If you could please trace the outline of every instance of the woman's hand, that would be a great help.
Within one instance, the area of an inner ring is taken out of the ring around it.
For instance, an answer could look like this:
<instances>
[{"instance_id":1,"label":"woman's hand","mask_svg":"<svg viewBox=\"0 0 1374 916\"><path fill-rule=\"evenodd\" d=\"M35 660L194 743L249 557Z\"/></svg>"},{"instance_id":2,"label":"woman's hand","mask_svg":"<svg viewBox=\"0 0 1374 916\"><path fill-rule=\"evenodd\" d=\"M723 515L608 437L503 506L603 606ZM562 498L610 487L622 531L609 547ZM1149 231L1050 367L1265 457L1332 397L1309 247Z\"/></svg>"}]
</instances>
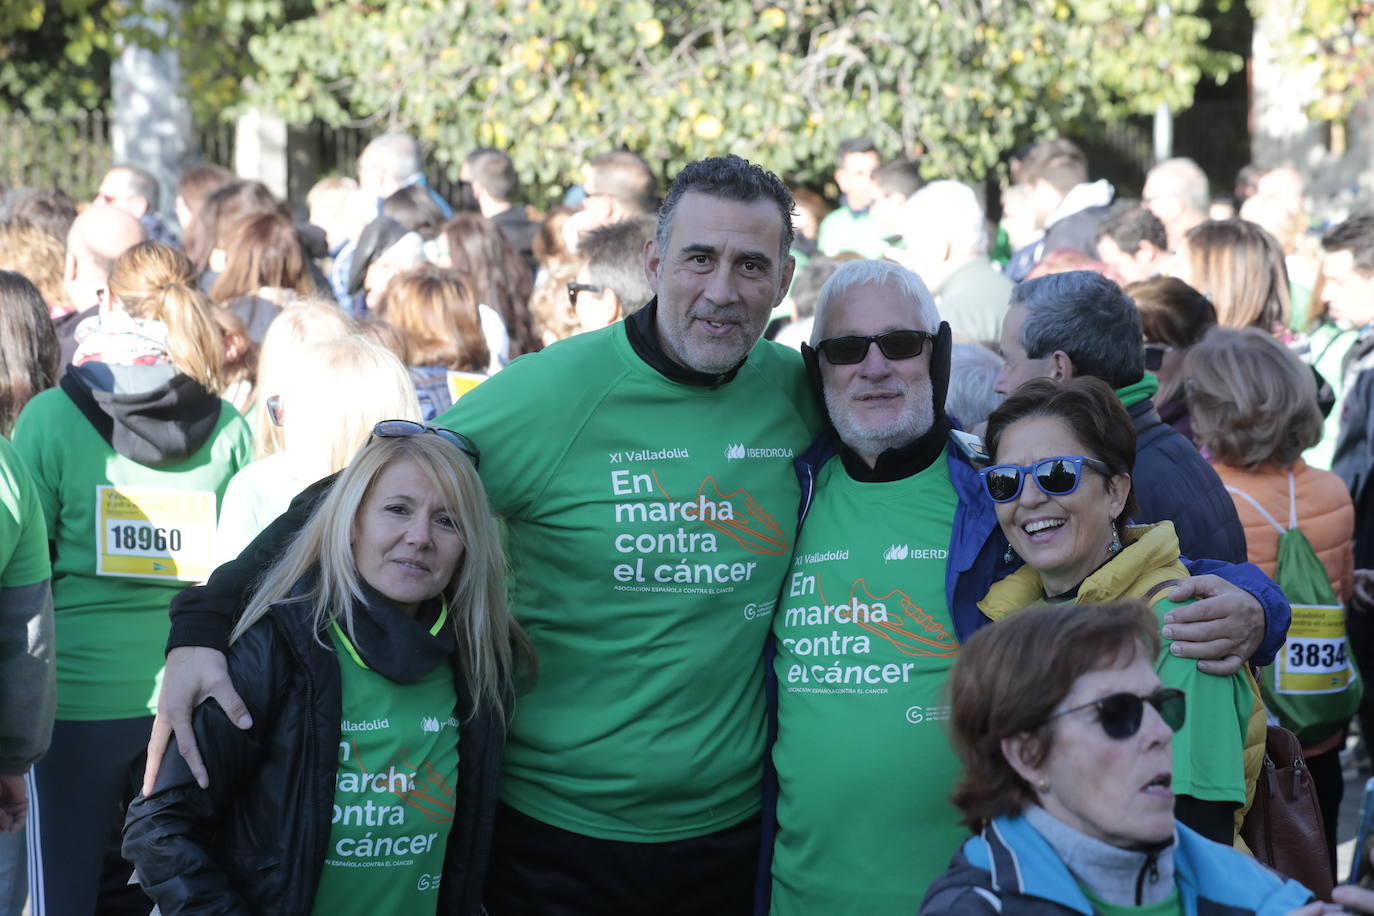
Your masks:
<instances>
[{"instance_id":1,"label":"woman's hand","mask_svg":"<svg viewBox=\"0 0 1374 916\"><path fill-rule=\"evenodd\" d=\"M1163 637L1174 641L1169 650L1176 656L1199 659L1198 669L1205 673L1226 677L1235 673L1260 645L1265 633L1265 617L1263 607L1253 595L1213 574L1185 578L1167 598L1176 602L1196 598L1196 602L1169 611L1164 618Z\"/></svg>"},{"instance_id":2,"label":"woman's hand","mask_svg":"<svg viewBox=\"0 0 1374 916\"><path fill-rule=\"evenodd\" d=\"M209 778L195 741L192 718L195 707L212 696L232 723L245 730L253 725L247 708L232 684L225 655L217 650L203 647L178 647L167 653L163 683L158 702L158 709L149 743L142 792L146 796L152 793L171 733L175 734L178 750L202 789L209 788Z\"/></svg>"}]
</instances>

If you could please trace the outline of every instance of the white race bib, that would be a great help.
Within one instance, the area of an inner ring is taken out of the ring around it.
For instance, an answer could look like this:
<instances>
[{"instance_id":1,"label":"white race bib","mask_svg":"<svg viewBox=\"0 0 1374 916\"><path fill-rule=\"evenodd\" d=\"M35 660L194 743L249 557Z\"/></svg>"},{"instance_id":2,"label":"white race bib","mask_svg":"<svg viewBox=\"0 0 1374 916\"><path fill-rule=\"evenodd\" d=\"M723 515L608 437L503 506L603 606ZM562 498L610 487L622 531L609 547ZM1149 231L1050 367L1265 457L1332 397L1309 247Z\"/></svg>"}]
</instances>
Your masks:
<instances>
[{"instance_id":1,"label":"white race bib","mask_svg":"<svg viewBox=\"0 0 1374 916\"><path fill-rule=\"evenodd\" d=\"M211 491L185 490L158 487L101 485L97 488L96 527L97 575L146 578L193 582L205 581L214 567L211 558L216 519L216 494Z\"/></svg>"}]
</instances>

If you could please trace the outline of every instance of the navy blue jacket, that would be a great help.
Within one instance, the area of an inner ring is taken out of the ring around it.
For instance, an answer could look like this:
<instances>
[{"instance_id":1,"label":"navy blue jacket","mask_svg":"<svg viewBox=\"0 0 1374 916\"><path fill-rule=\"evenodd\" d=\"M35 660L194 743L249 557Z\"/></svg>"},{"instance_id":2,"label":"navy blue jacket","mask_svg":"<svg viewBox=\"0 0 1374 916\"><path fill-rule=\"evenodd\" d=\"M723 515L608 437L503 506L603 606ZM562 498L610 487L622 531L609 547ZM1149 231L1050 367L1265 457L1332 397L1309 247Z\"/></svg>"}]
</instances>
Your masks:
<instances>
[{"instance_id":1,"label":"navy blue jacket","mask_svg":"<svg viewBox=\"0 0 1374 916\"><path fill-rule=\"evenodd\" d=\"M945 451L951 480L958 496L946 567L946 602L959 641L966 641L977 629L990 622L976 606L993 584L1021 566L1021 561L1013 552L1011 560L1006 559L1008 543L998 524L993 502L984 493L978 472L951 440ZM1268 665L1286 638L1291 610L1280 588L1257 567L1246 562L1232 564L1210 560L1184 561L1193 575L1216 574L1255 596L1265 608L1267 633L1251 661L1257 665ZM768 722L764 766L761 857L756 886L756 915L767 916L771 891L771 859L776 830L777 777L770 755L777 733L778 686L774 669L775 647L770 639L765 651L765 673ZM837 455L840 444L833 430L826 429L794 463L801 487L798 534L815 497L817 476L825 463ZM1225 491L1221 490L1233 518L1236 512ZM1162 427L1187 446L1187 442L1166 426ZM1167 442L1160 452L1171 455ZM1159 419L1147 400L1148 412ZM1188 446L1197 461L1203 460ZM1217 475L1202 462L1213 478Z\"/></svg>"},{"instance_id":2,"label":"navy blue jacket","mask_svg":"<svg viewBox=\"0 0 1374 916\"><path fill-rule=\"evenodd\" d=\"M1243 565L1248 557L1244 532L1231 498L1217 474L1192 443L1162 420L1152 400L1147 399L1127 408L1137 433L1136 458L1132 476L1140 510L1131 521L1149 523L1167 520L1172 521L1179 538L1181 553L1186 557L1200 557Z\"/></svg>"}]
</instances>

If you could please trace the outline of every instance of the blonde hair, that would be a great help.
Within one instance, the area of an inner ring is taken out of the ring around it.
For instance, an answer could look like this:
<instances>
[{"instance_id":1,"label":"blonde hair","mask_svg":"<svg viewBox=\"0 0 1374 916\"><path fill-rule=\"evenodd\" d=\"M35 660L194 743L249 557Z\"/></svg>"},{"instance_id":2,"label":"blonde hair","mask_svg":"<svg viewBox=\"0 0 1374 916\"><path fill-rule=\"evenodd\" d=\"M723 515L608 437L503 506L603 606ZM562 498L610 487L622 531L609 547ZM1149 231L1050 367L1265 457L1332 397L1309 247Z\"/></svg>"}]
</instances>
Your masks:
<instances>
[{"instance_id":1,"label":"blonde hair","mask_svg":"<svg viewBox=\"0 0 1374 916\"><path fill-rule=\"evenodd\" d=\"M415 389L406 369L390 351L359 336L345 336L306 345L293 359L293 372L279 391L284 417L284 453L301 480L314 481L342 470L368 440L373 426L383 419L422 419Z\"/></svg>"},{"instance_id":2,"label":"blonde hair","mask_svg":"<svg viewBox=\"0 0 1374 916\"><path fill-rule=\"evenodd\" d=\"M1267 466L1285 468L1297 461L1303 451L1320 440L1322 423L1313 373L1296 355L1258 328L1236 329L1214 327L1187 352L1183 365L1194 436L1219 462L1252 470Z\"/></svg>"},{"instance_id":3,"label":"blonde hair","mask_svg":"<svg viewBox=\"0 0 1374 916\"><path fill-rule=\"evenodd\" d=\"M1257 327L1271 333L1287 321L1290 308L1289 282L1282 248L1270 233L1254 223L1239 219L1201 222L1186 234L1186 243L1189 267L1189 283L1209 298L1215 308L1219 326L1232 328Z\"/></svg>"},{"instance_id":4,"label":"blonde hair","mask_svg":"<svg viewBox=\"0 0 1374 916\"><path fill-rule=\"evenodd\" d=\"M259 355L256 389L257 397L251 420L254 434L256 459L281 451L283 443L281 428L272 423L265 407L267 397L280 394L288 379L297 372L297 362L300 352L306 344L355 334L355 323L334 303L322 299L290 304L273 319L264 337Z\"/></svg>"},{"instance_id":5,"label":"blonde hair","mask_svg":"<svg viewBox=\"0 0 1374 916\"><path fill-rule=\"evenodd\" d=\"M131 247L116 259L110 271L108 283L111 295L121 308L133 317L159 321L166 325L170 360L178 370L217 394L223 387L223 351L221 334L209 300L197 287L195 270L189 259L179 251L157 242L143 241Z\"/></svg>"},{"instance_id":6,"label":"blonde hair","mask_svg":"<svg viewBox=\"0 0 1374 916\"><path fill-rule=\"evenodd\" d=\"M331 621L338 621L350 638L354 638L354 603L363 600L362 582L353 553L356 518L372 484L386 468L398 462L412 461L443 496L465 549L451 581L443 591L457 643L457 663L476 707L488 702L504 712L516 654L528 651L528 641L507 608L504 584L505 564L495 521L472 459L437 435L426 433L414 437L373 439L341 473L279 561L267 571L232 634L231 643L263 618L275 603L288 601L308 607L316 638ZM310 585L302 594L292 595L293 589L306 580Z\"/></svg>"},{"instance_id":7,"label":"blonde hair","mask_svg":"<svg viewBox=\"0 0 1374 916\"><path fill-rule=\"evenodd\" d=\"M65 265L65 251L63 242L30 221L23 219L12 219L0 225L0 269L13 271L23 275L38 289L50 310L66 311L71 309L63 283L63 273Z\"/></svg>"}]
</instances>

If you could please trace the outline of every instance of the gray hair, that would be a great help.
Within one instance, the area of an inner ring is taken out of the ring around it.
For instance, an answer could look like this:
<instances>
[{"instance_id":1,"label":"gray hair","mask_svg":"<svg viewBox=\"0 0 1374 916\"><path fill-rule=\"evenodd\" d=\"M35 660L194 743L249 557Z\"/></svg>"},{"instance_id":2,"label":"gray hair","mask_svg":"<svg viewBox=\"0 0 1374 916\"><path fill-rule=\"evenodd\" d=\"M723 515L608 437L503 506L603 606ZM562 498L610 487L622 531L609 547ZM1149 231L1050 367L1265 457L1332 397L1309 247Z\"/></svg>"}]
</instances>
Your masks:
<instances>
[{"instance_id":1,"label":"gray hair","mask_svg":"<svg viewBox=\"0 0 1374 916\"><path fill-rule=\"evenodd\" d=\"M1182 199L1197 212L1208 213L1211 201L1210 186L1206 175L1201 168L1193 159L1185 157L1176 157L1164 161L1152 168L1147 176L1147 182L1151 176L1160 176L1176 188L1174 195Z\"/></svg>"},{"instance_id":2,"label":"gray hair","mask_svg":"<svg viewBox=\"0 0 1374 916\"><path fill-rule=\"evenodd\" d=\"M400 133L385 133L370 141L361 154L360 159L367 158L396 182L401 182L422 170L422 162L419 144L413 137Z\"/></svg>"},{"instance_id":3,"label":"gray hair","mask_svg":"<svg viewBox=\"0 0 1374 916\"><path fill-rule=\"evenodd\" d=\"M673 214L681 198L688 193L698 193L740 203L750 203L762 199L771 200L777 206L781 220L779 270L785 262L794 239L792 223L793 199L791 193L776 175L734 154L708 158L689 163L675 178L659 210L655 241L660 254L667 254Z\"/></svg>"},{"instance_id":4,"label":"gray hair","mask_svg":"<svg viewBox=\"0 0 1374 916\"><path fill-rule=\"evenodd\" d=\"M916 304L920 321L931 334L938 332L941 320L936 304L924 281L914 272L894 262L882 260L856 260L843 263L823 285L817 298L815 319L810 342L813 347L821 340L828 310L855 288L872 285L889 285Z\"/></svg>"},{"instance_id":5,"label":"gray hair","mask_svg":"<svg viewBox=\"0 0 1374 916\"><path fill-rule=\"evenodd\" d=\"M1002 400L1002 396L994 391L994 384L1003 364L1002 359L990 349L980 344L959 342L952 345L950 378L945 407L947 415L957 418L967 430L985 421Z\"/></svg>"},{"instance_id":6,"label":"gray hair","mask_svg":"<svg viewBox=\"0 0 1374 916\"><path fill-rule=\"evenodd\" d=\"M1075 374L1098 377L1116 389L1139 382L1144 372L1143 336L1135 302L1114 282L1095 271L1071 271L1024 281L1013 290L1011 306L1024 305L1028 312L1020 334L1020 343L1029 358L1040 359L1062 350L1072 361Z\"/></svg>"},{"instance_id":7,"label":"gray hair","mask_svg":"<svg viewBox=\"0 0 1374 916\"><path fill-rule=\"evenodd\" d=\"M118 164L112 171L118 170L126 173L129 192L133 195L140 196L147 200L150 211L156 212L159 206L160 196L160 185L158 179L149 171L143 168L128 164Z\"/></svg>"},{"instance_id":8,"label":"gray hair","mask_svg":"<svg viewBox=\"0 0 1374 916\"><path fill-rule=\"evenodd\" d=\"M987 230L984 210L972 188L960 182L949 180L939 180L928 184L910 196L903 206L901 219L903 226L919 222L937 226L941 238L948 242L955 253L981 255L987 252Z\"/></svg>"}]
</instances>

